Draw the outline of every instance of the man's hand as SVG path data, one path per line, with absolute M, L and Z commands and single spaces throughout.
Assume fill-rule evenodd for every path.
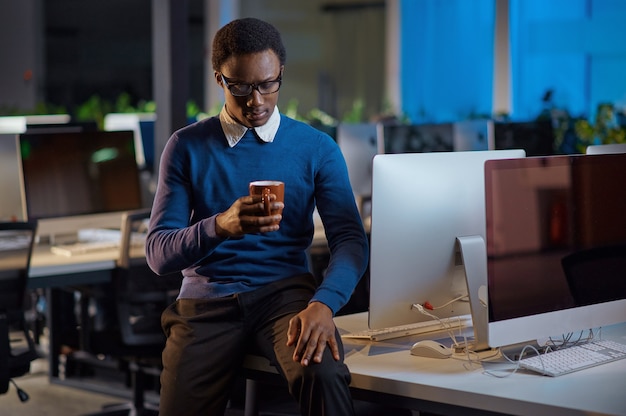
M 248 233 L 267 232 L 277 231 L 279 228 L 279 224 L 271 224 L 282 220 L 282 215 L 276 215 L 264 216 L 264 206 L 261 195 L 255 195 L 253 196 L 245 196 L 238 199 L 224 212 L 220 213 L 216 218 L 216 233 L 222 237 L 238 237 Z M 277 210 L 284 207 L 283 202 L 272 202 L 272 210 Z M 274 201 L 276 197 L 272 194 L 272 200 Z
M 323 353 L 326 347 L 329 347 L 335 360 L 339 360 L 340 358 L 338 343 L 335 337 L 335 326 L 330 308 L 321 302 L 311 302 L 306 309 L 302 311 L 292 318 L 289 323 L 287 345 L 290 346 L 295 344 L 295 348 L 293 359 L 296 362 L 300 362 L 303 366 L 307 366 L 312 362 L 318 363 L 322 361 Z

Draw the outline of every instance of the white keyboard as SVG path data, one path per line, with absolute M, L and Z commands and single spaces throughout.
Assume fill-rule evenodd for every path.
M 119 242 L 102 240 L 100 241 L 88 241 L 66 244 L 54 245 L 50 247 L 51 252 L 55 254 L 69 257 L 77 255 L 89 254 L 90 253 L 114 250 L 115 249 L 119 249 Z
M 457 329 L 472 326 L 471 315 L 464 315 L 459 317 L 445 318 L 441 319 L 442 323 L 436 320 L 432 320 L 404 325 L 392 327 L 376 329 L 369 329 L 362 331 L 353 332 L 342 334 L 342 338 L 353 339 L 364 339 L 372 341 L 382 341 L 388 339 L 397 338 L 405 336 L 428 333 L 445 329 Z
M 598 340 L 550 352 L 536 356 L 524 358 L 519 361 L 521 367 L 546 375 L 554 377 L 611 362 L 626 358 L 626 345 L 608 340 Z

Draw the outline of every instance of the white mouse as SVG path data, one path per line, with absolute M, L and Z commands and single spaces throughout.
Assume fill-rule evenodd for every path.
M 436 341 L 430 340 L 423 340 L 417 342 L 411 347 L 410 351 L 411 355 L 420 356 L 420 357 L 437 358 L 443 359 L 444 358 L 448 358 L 452 356 L 452 350 L 444 345 Z

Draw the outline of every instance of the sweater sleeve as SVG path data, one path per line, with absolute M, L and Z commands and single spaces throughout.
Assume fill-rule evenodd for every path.
M 324 303 L 335 313 L 347 303 L 358 282 L 365 272 L 367 266 L 369 251 L 368 242 L 350 184 L 346 165 L 342 154 L 337 145 L 333 142 L 330 146 L 322 148 L 321 161 L 316 177 L 316 204 L 326 232 L 330 254 L 330 261 L 323 280 L 312 300 Z
M 215 228 L 215 215 L 202 219 L 196 223 L 190 224 L 192 209 L 190 197 L 189 173 L 185 170 L 190 168 L 185 146 L 180 143 L 176 132 L 168 141 L 162 154 L 157 189 L 153 203 L 150 222 L 150 227 L 146 241 L 146 258 L 149 265 L 156 274 L 166 274 L 182 270 L 199 262 L 213 251 L 224 239 L 216 235 Z

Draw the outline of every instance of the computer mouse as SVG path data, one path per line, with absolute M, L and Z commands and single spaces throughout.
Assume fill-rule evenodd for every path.
M 452 356 L 452 350 L 444 345 L 436 341 L 430 340 L 424 340 L 416 342 L 411 348 L 410 351 L 411 355 L 420 356 L 420 357 L 437 358 L 441 359 L 448 358 Z

